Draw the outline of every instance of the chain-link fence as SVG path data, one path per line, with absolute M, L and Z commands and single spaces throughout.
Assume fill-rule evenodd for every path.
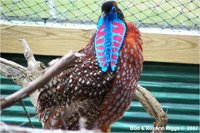
M 82 24 L 90 26 L 96 24 L 101 11 L 101 4 L 106 0 L 1 0 L 1 8 L 0 6 L 1 14 L 1 23 L 22 24 L 50 25 L 53 26 L 59 24 L 60 26 L 64 26 L 67 24 Z M 199 0 L 118 0 L 118 4 L 125 16 L 127 20 L 132 22 L 139 28 L 151 28 L 153 27 L 161 29 L 181 29 L 189 31 L 199 30 L 199 17 L 198 15 L 200 11 L 199 7 Z

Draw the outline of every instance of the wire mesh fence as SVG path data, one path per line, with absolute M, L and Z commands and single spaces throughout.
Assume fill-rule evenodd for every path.
M 65 26 L 69 24 L 78 24 L 86 26 L 90 26 L 95 25 L 101 12 L 101 5 L 106 0 L 0 0 L 0 7 L 1 17 L 0 24 L 23 24 L 27 25 L 50 26 L 57 26 L 55 25 Z M 123 12 L 127 20 L 135 24 L 139 28 L 143 28 L 147 29 L 149 28 L 168 29 L 173 30 L 180 29 L 188 31 L 198 31 L 199 27 L 199 13 L 200 11 L 199 0 L 118 0 L 118 4 L 120 8 Z M 39 123 L 33 107 L 28 107 L 31 116 L 31 120 L 35 125 Z M 18 121 L 18 126 L 20 122 L 20 126 L 26 125 L 30 124 L 27 118 L 22 121 Z M 13 107 L 13 110 L 16 111 L 16 108 Z M 26 107 L 31 104 L 27 103 Z M 11 121 L 10 118 L 8 118 L 8 121 Z M 39 128 L 42 125 L 38 125 Z
M 0 9 L 1 13 L 1 23 L 18 24 L 23 24 L 46 25 L 50 25 L 52 26 L 57 25 L 64 26 L 67 24 L 82 24 L 90 26 L 91 25 L 95 25 L 97 21 L 101 11 L 101 4 L 106 0 L 1 0 L 1 5 Z M 200 0 L 118 0 L 118 4 L 125 16 L 127 20 L 135 24 L 139 28 L 150 28 L 154 27 L 160 29 L 170 29 L 172 30 L 177 29 L 181 29 L 189 31 L 199 30 L 199 18 L 198 14 L 200 10 L 198 2 Z

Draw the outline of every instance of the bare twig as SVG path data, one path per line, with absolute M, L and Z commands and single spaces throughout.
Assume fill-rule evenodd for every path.
M 51 80 L 51 77 L 53 77 L 57 75 L 66 68 L 66 65 L 77 57 L 84 56 L 81 54 L 76 53 L 72 51 L 70 52 L 64 56 L 56 63 L 52 66 L 40 77 L 33 81 L 26 87 L 6 97 L 1 99 L 1 103 L 0 105 L 1 109 L 3 109 L 11 105 L 28 96 L 33 92 L 39 88 L 43 87 L 43 86 Z
M 43 71 L 45 68 L 45 67 L 44 63 L 40 62 L 41 61 L 36 61 L 36 60 L 28 44 L 25 39 L 19 39 L 20 42 L 23 48 L 24 52 L 24 56 L 27 62 L 28 66 L 29 73 L 30 73 L 36 76 L 36 77 L 40 76 L 43 72 Z
M 29 122 L 30 126 L 30 127 L 34 128 L 33 124 L 32 124 L 30 116 L 27 110 L 23 101 L 24 100 L 20 100 L 20 102 L 24 110 Z
M 52 129 L 54 130 L 50 129 L 49 130 L 47 129 L 39 129 L 33 128 L 35 129 L 22 127 L 7 125 L 3 123 L 0 123 L 0 128 L 1 126 L 0 131 L 2 133 L 101 133 L 101 131 L 99 130 L 91 130 L 83 129 L 76 131 L 63 130 L 59 129 Z
M 22 46 L 24 50 L 24 57 L 26 58 L 27 62 L 31 61 L 36 62 L 35 58 L 28 44 L 25 39 L 19 39 L 19 41 L 20 41 Z

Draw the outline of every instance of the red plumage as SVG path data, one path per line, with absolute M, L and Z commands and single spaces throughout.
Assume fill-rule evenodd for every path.
M 116 69 L 113 73 L 110 69 L 106 72 L 102 72 L 98 64 L 95 53 L 94 44 L 94 40 L 95 36 L 92 37 L 89 43 L 86 47 L 78 52 L 83 53 L 87 56 L 75 59 L 72 63 L 66 66 L 66 70 L 51 80 L 51 82 L 44 87 L 40 89 L 40 93 L 37 106 L 37 111 L 39 115 L 40 119 L 44 124 L 44 128 L 60 128 L 64 129 L 75 130 L 79 129 L 79 120 L 82 116 L 86 121 L 86 128 L 90 129 L 94 128 L 98 128 L 104 131 L 108 131 L 109 128 L 112 123 L 121 118 L 123 114 L 129 107 L 139 80 L 140 74 L 142 70 L 143 65 L 142 46 L 142 42 L 141 38 L 140 33 L 134 25 L 130 23 L 125 21 L 126 27 L 127 28 L 125 38 L 122 46 L 119 53 L 118 63 Z M 116 1 L 111 4 L 116 6 Z

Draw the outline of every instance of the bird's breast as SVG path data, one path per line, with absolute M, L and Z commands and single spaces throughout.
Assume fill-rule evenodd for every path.
M 129 108 L 131 102 L 134 95 L 135 90 L 137 86 L 142 68 L 143 60 L 141 44 L 141 39 L 139 34 L 132 34 L 134 33 L 128 31 L 125 38 L 124 43 L 120 51 L 119 58 L 115 74 L 115 77 L 113 82 L 111 91 L 105 97 L 104 101 L 104 105 L 102 109 L 101 114 L 99 118 L 99 123 L 104 123 L 108 125 L 112 124 L 114 122 L 122 117 L 124 112 Z

